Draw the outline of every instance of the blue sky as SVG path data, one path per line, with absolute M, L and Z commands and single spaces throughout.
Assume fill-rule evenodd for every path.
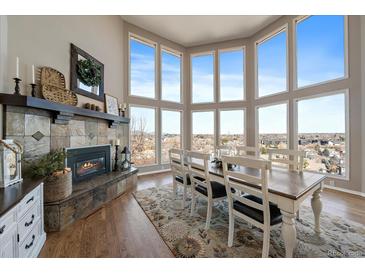
M 214 102 L 214 76 L 213 78 L 214 70 L 214 59 L 213 54 L 209 54 L 205 55 L 194 56 L 192 59 L 192 103 L 210 102 Z
M 300 87 L 344 76 L 344 16 L 312 16 L 299 22 L 297 26 L 297 59 L 298 83 Z M 281 32 L 258 45 L 258 61 L 259 95 L 266 95 L 286 90 L 286 32 Z M 344 96 L 333 96 L 329 98 L 308 100 L 299 102 L 299 133 L 310 132 L 343 132 L 345 124 L 344 119 Z M 155 85 L 155 49 L 131 39 L 131 84 L 132 94 L 153 97 Z M 241 99 L 243 86 L 243 63 L 245 58 L 243 50 L 238 50 L 227 52 L 220 52 L 220 71 L 221 91 L 223 99 Z M 212 54 L 192 57 L 193 91 L 193 102 L 199 102 L 213 101 L 213 69 L 214 59 Z M 168 53 L 162 52 L 162 93 L 165 99 L 178 101 L 179 97 L 176 91 L 180 86 L 180 58 Z M 281 133 L 286 132 L 286 115 L 283 109 L 279 109 L 266 115 L 264 109 L 260 117 L 260 133 Z M 193 126 L 196 133 L 212 133 L 213 117 L 201 115 Z M 241 130 L 236 114 L 227 112 L 223 127 L 226 132 L 237 132 Z M 170 126 L 166 125 L 166 131 L 173 132 L 177 130 L 172 118 Z M 148 124 L 153 123 L 154 115 L 147 115 Z
M 180 102 L 181 76 L 181 58 L 171 53 L 164 51 L 162 51 L 162 90 L 162 99 L 165 100 L 177 102 Z
M 220 91 L 221 101 L 243 100 L 244 90 L 244 52 L 242 48 L 241 50 L 219 52 L 219 57 L 220 83 Z

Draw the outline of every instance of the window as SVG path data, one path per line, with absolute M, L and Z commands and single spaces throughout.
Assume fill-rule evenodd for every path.
M 162 83 L 161 82 L 162 88 L 162 100 L 171 101 L 181 103 L 181 55 L 177 55 L 165 50 L 161 50 L 161 68 L 162 73 L 161 77 Z
M 155 164 L 156 162 L 156 148 L 155 125 L 155 108 L 137 107 L 130 107 L 130 118 L 131 116 L 130 128 L 131 148 L 132 160 L 137 166 Z
M 305 169 L 318 172 L 330 174 L 340 175 L 344 176 L 346 171 L 346 127 L 346 101 L 344 92 L 339 94 L 309 99 L 298 100 L 297 104 L 298 112 L 298 150 L 307 150 L 307 156 L 304 163 Z
M 192 103 L 203 103 L 214 102 L 214 57 L 212 53 L 211 54 L 192 56 L 191 60 L 192 62 Z
M 220 96 L 220 101 L 225 101 L 244 100 L 244 52 L 242 48 L 238 50 L 224 51 L 219 52 L 219 62 Z
M 220 110 L 220 120 L 219 122 L 220 126 L 220 130 L 219 141 L 220 145 L 228 145 L 234 147 L 238 145 L 243 145 L 245 144 L 244 119 L 244 110 Z
M 287 148 L 288 139 L 287 138 L 287 105 L 286 103 L 280 104 L 263 107 L 258 107 L 259 135 L 259 146 L 261 155 L 265 156 L 267 153 L 267 149 L 276 148 L 283 149 Z
M 130 40 L 130 94 L 132 95 L 151 98 L 155 98 L 155 45 L 145 43 L 137 40 L 131 37 Z
M 345 16 L 311 16 L 297 22 L 296 27 L 296 43 L 297 73 L 297 86 L 302 87 L 338 78 L 345 77 Z
M 168 151 L 172 148 L 177 148 L 177 149 L 181 148 L 181 112 L 179 111 L 161 110 L 162 115 L 161 144 L 161 148 L 162 152 L 161 153 L 162 163 L 167 163 L 169 160 L 169 156 Z
M 273 36 L 257 44 L 257 55 L 258 97 L 270 95 L 277 93 L 283 92 L 287 90 L 287 45 L 286 41 L 287 39 L 286 30 L 282 30 Z
M 197 112 L 192 112 L 192 123 L 193 129 L 192 131 L 193 135 L 192 146 L 192 150 L 200 151 L 206 153 L 210 153 L 214 151 L 214 115 L 214 111 L 201 111 Z

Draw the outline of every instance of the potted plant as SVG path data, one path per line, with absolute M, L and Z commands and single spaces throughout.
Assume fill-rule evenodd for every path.
M 35 162 L 31 164 L 29 169 L 30 175 L 34 178 L 44 178 L 44 198 L 45 202 L 49 202 L 58 201 L 64 199 L 69 196 L 72 192 L 72 174 L 71 169 L 65 167 L 65 160 L 66 154 L 64 150 L 60 149 L 51 152 L 43 156 Z

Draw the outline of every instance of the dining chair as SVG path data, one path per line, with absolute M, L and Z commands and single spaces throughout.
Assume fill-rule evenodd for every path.
M 268 160 L 272 162 L 273 163 L 277 163 L 282 164 L 287 166 L 289 170 L 295 170 L 293 171 L 303 172 L 304 166 L 304 158 L 306 155 L 306 151 L 301 151 L 286 149 L 269 149 L 268 152 Z
M 212 181 L 210 176 L 209 169 L 209 164 L 210 156 L 211 155 L 197 152 L 187 151 L 186 153 L 189 175 L 191 182 L 192 201 L 191 206 L 191 216 L 194 216 L 196 202 L 198 197 L 200 197 L 207 200 L 207 212 L 205 229 L 208 230 L 209 229 L 212 215 L 212 209 L 214 202 L 225 199 L 226 195 L 226 191 L 225 186 L 215 181 Z
M 236 146 L 236 156 L 250 156 L 259 157 L 259 149 L 257 147 L 243 146 Z
M 306 155 L 306 151 L 301 151 L 285 149 L 269 149 L 268 152 L 268 158 L 273 164 L 278 163 L 285 166 L 290 170 L 295 171 L 302 173 L 304 168 L 304 159 Z M 297 220 L 298 219 L 300 218 L 300 213 L 299 208 L 296 215 Z
M 187 190 L 189 186 L 190 188 L 191 183 L 190 179 L 188 175 L 187 169 L 185 165 L 184 160 L 185 155 L 184 150 L 180 149 L 170 149 L 169 152 L 169 156 L 171 169 L 173 180 L 173 194 L 174 200 L 176 197 L 177 187 L 178 185 L 183 186 L 183 195 L 182 208 L 185 208 L 185 203 L 187 195 Z
M 262 257 L 268 257 L 270 244 L 270 228 L 282 222 L 282 216 L 279 208 L 275 205 L 269 202 L 268 193 L 268 171 L 270 168 L 270 162 L 266 160 L 235 156 L 236 157 L 227 157 L 222 157 L 224 178 L 228 201 L 229 211 L 229 225 L 228 246 L 232 248 L 234 235 L 234 227 L 235 219 L 239 218 L 263 230 L 263 244 Z M 228 164 L 232 164 L 238 167 L 233 170 L 228 170 Z M 246 194 L 240 195 L 241 192 Z M 238 182 L 243 181 L 244 183 Z M 233 189 L 234 191 L 229 191 Z
M 227 145 L 219 145 L 221 146 L 217 146 L 217 150 L 219 151 L 219 155 L 215 155 L 218 157 L 225 156 L 230 156 L 232 151 L 232 147 Z

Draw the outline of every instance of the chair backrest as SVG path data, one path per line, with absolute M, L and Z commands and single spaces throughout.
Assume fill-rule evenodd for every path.
M 307 152 L 303 151 L 299 151 L 286 149 L 269 149 L 268 152 L 268 159 L 273 163 L 277 163 L 287 165 L 288 169 L 297 171 L 302 172 L 304 167 L 304 158 Z
M 192 185 L 193 189 L 196 185 L 200 185 L 208 189 L 208 193 L 211 193 L 210 177 L 209 172 L 209 166 L 210 154 L 203 153 L 190 151 L 186 151 L 185 156 L 186 154 L 186 162 L 188 166 L 188 169 L 189 175 Z M 200 180 L 196 179 L 196 177 L 200 177 L 201 178 L 205 180 Z
M 217 147 L 218 153 L 218 155 L 215 155 L 219 157 L 224 156 L 229 156 L 231 155 L 232 147 L 231 147 L 227 145 L 221 145 Z
M 170 149 L 169 151 L 169 155 L 171 171 L 174 176 L 178 175 L 183 177 L 184 178 L 185 177 L 185 173 L 184 156 L 184 150 L 180 149 Z
M 242 218 L 260 228 L 270 226 L 270 215 L 268 193 L 268 171 L 270 168 L 270 163 L 268 160 L 260 159 L 255 159 L 251 157 L 238 157 L 240 156 L 230 157 L 224 156 L 222 159 L 224 178 L 228 200 L 229 205 L 233 210 L 233 202 L 238 201 L 248 206 L 262 211 L 264 216 L 264 225 L 247 216 L 242 217 Z M 262 199 L 262 204 L 246 198 L 239 193 L 244 193 L 252 195 Z M 232 170 L 228 170 L 228 164 L 232 164 L 237 167 Z M 232 191 L 233 188 L 236 191 Z
M 250 156 L 259 157 L 259 149 L 257 147 L 243 146 L 236 146 L 236 156 Z

